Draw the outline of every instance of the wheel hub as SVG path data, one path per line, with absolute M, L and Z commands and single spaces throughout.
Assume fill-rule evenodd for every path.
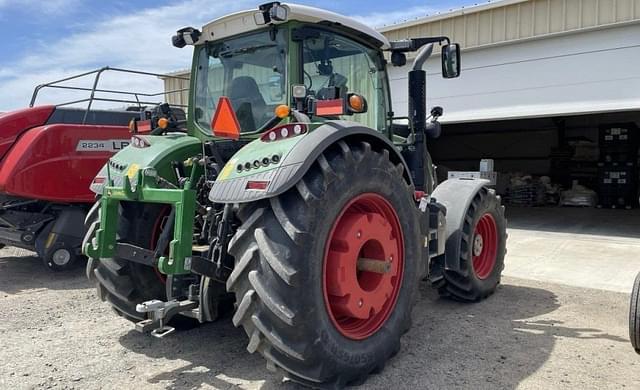
M 474 230 L 474 235 L 472 253 L 472 263 L 475 274 L 480 279 L 487 279 L 492 273 L 496 263 L 498 244 L 498 231 L 496 222 L 492 214 L 486 212 L 478 221 Z
M 71 253 L 66 249 L 58 249 L 53 253 L 52 258 L 53 263 L 57 265 L 58 266 L 64 266 L 69 263 L 69 262 L 71 258 Z
M 403 266 L 403 241 L 397 215 L 390 204 L 378 194 L 363 194 L 352 200 L 344 209 L 336 221 L 328 239 L 324 265 L 324 282 L 325 302 L 334 325 L 345 336 L 354 339 L 364 339 L 377 331 L 389 317 L 394 306 L 401 285 Z
M 473 250 L 473 254 L 474 256 L 478 256 L 482 253 L 484 242 L 483 244 L 483 239 L 482 235 L 478 234 L 475 234 L 474 241 Z

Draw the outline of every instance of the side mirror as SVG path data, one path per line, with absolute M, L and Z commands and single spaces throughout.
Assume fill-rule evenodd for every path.
M 457 78 L 460 74 L 460 45 L 456 43 L 452 43 L 442 46 L 441 54 L 442 68 L 442 74 L 444 78 Z

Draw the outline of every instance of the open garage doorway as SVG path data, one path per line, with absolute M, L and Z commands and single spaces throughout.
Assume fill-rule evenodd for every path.
M 444 180 L 450 171 L 477 171 L 480 159 L 493 159 L 497 178 L 496 189 L 506 204 L 510 230 L 508 260 L 504 274 L 575 285 L 627 292 L 640 265 L 640 211 L 638 203 L 638 157 L 640 112 L 620 112 L 496 121 L 444 124 L 441 138 L 431 141 L 430 147 L 440 180 Z

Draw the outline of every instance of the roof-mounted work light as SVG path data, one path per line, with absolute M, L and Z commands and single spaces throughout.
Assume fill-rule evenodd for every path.
M 279 23 L 286 22 L 288 18 L 288 8 L 282 6 L 280 2 L 271 2 L 259 6 L 260 12 L 254 13 L 254 20 L 257 25 L 263 25 L 273 23 Z
M 187 45 L 194 45 L 199 39 L 202 33 L 198 29 L 191 27 L 186 27 L 177 31 L 176 35 L 172 36 L 172 43 L 174 47 L 181 48 L 185 47 Z

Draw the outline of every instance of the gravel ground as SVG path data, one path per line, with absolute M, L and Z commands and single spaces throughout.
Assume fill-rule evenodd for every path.
M 633 353 L 628 340 L 628 294 L 578 288 L 513 278 L 504 278 L 503 284 L 494 296 L 480 304 L 468 305 L 438 299 L 430 289 L 424 287 L 421 299 L 414 312 L 414 326 L 402 340 L 403 348 L 382 373 L 369 378 L 361 389 L 452 389 L 526 389 L 557 388 L 604 389 L 637 388 L 640 383 L 640 356 Z M 39 260 L 24 252 L 4 248 L 0 253 L 0 334 L 1 340 L 0 389 L 42 388 L 92 389 L 101 388 L 189 389 L 193 388 L 240 389 L 298 389 L 297 385 L 280 381 L 279 377 L 267 370 L 262 357 L 245 352 L 246 337 L 242 330 L 234 328 L 228 319 L 180 332 L 162 341 L 135 332 L 127 321 L 115 316 L 106 305 L 98 301 L 82 270 L 61 275 L 46 271 Z

